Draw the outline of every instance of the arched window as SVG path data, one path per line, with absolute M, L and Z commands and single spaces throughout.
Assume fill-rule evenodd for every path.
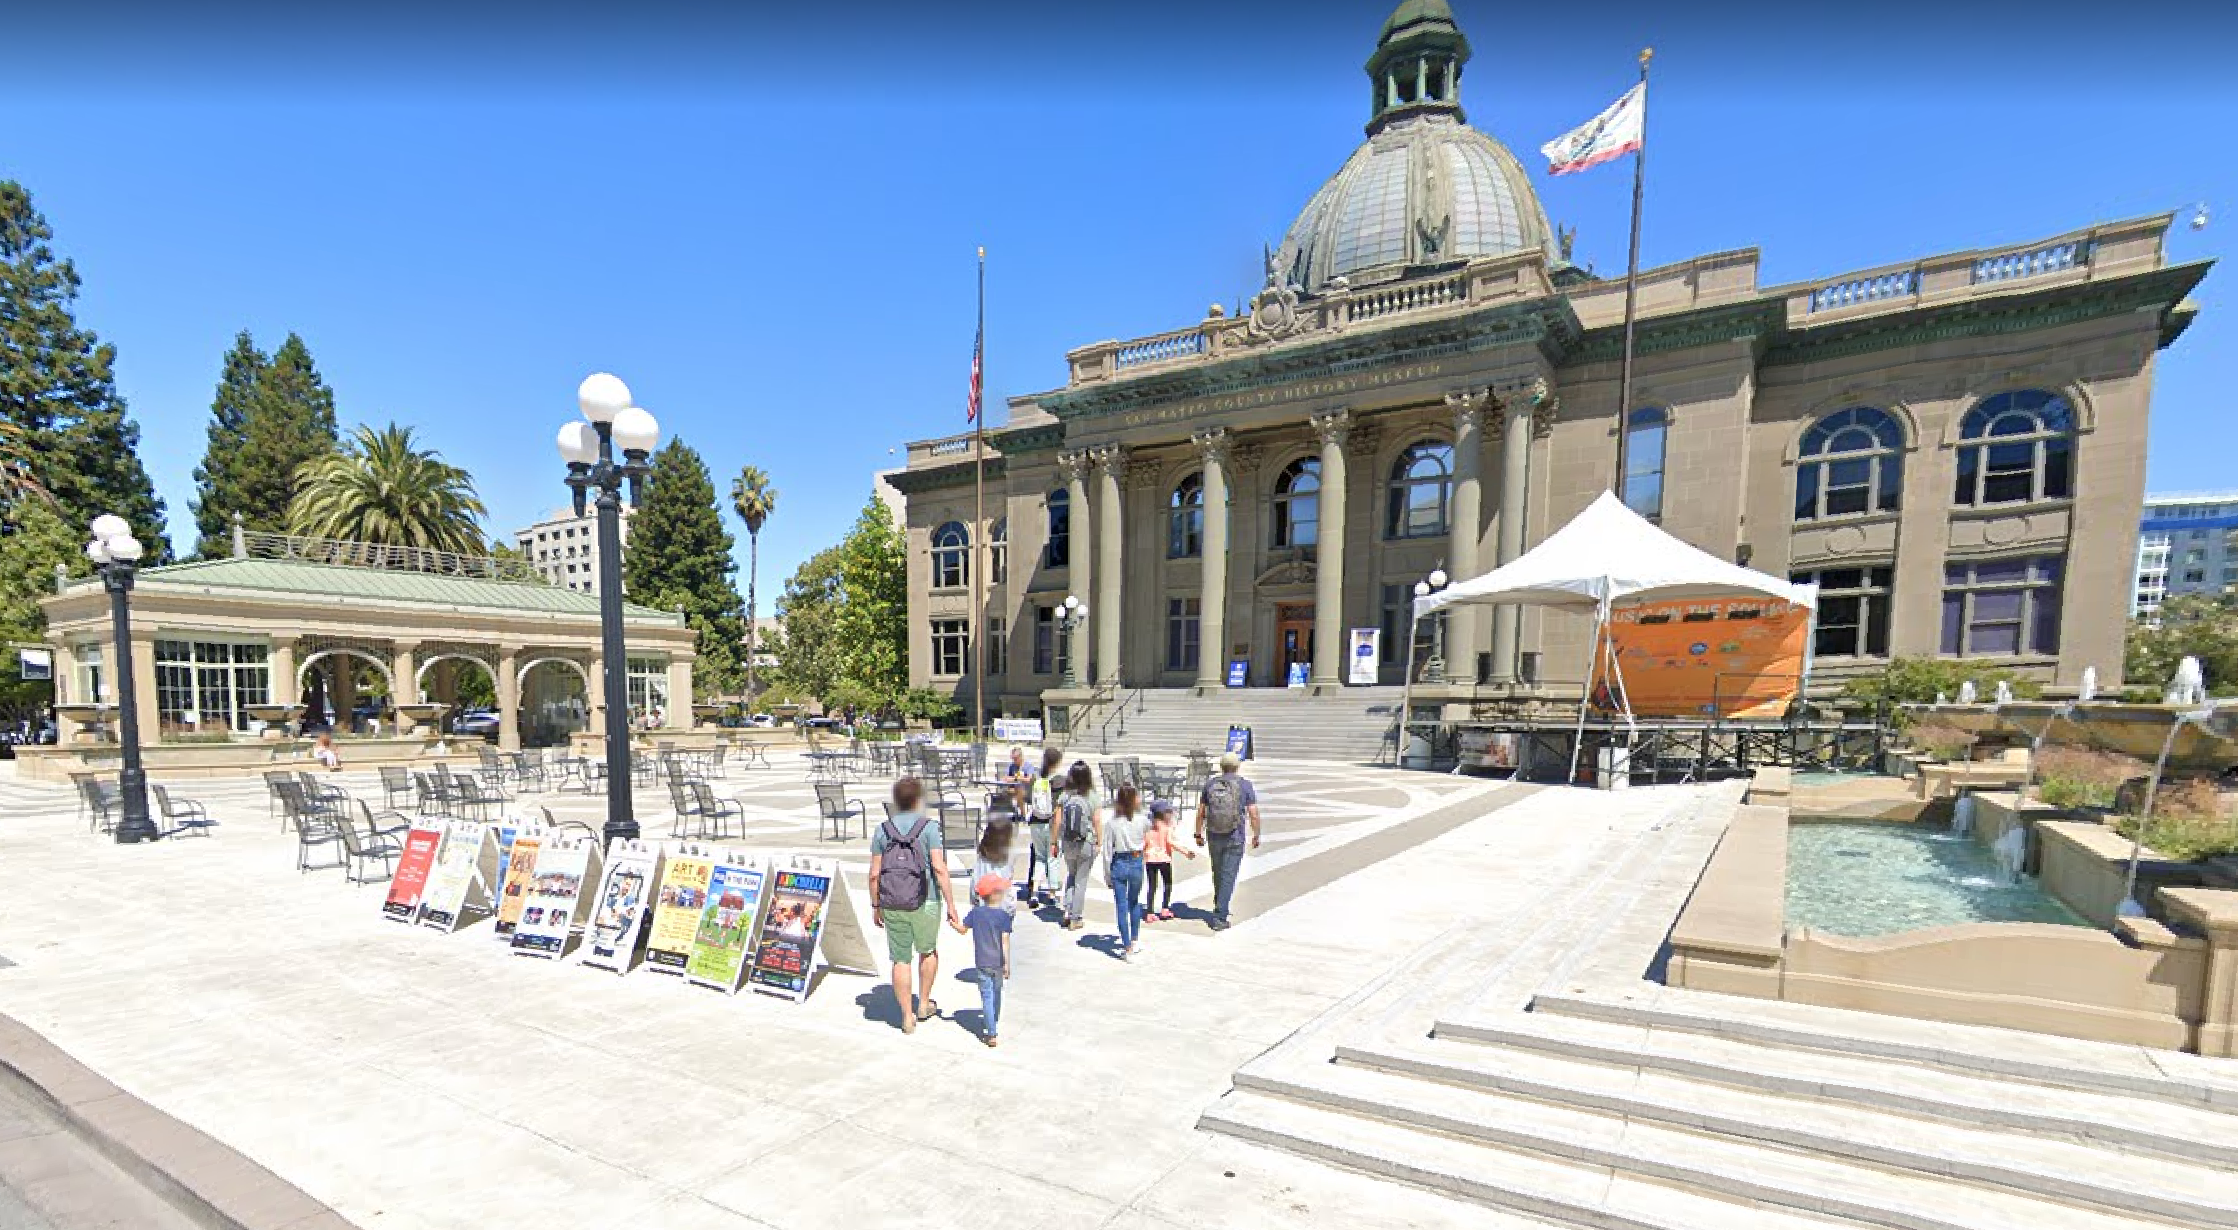
M 2071 405 L 2063 396 L 2043 390 L 2019 390 L 1990 396 L 1975 405 L 1962 420 L 1954 503 L 1965 506 L 2064 498 L 2071 494 L 2074 417 Z
M 1070 498 L 1068 489 L 1059 488 L 1050 492 L 1046 500 L 1047 516 L 1047 538 L 1043 554 L 1043 566 L 1052 569 L 1067 568 L 1069 564 L 1069 542 Z
M 1204 494 L 1202 476 L 1194 473 L 1181 480 L 1170 497 L 1168 558 L 1189 558 L 1201 555 L 1204 521 Z
M 1447 533 L 1454 449 L 1448 443 L 1425 439 L 1410 446 L 1400 454 L 1393 466 L 1388 490 L 1386 536 L 1392 538 L 1434 537 Z
M 1796 485 L 1795 521 L 1800 521 L 1897 510 L 1900 503 L 1903 433 L 1894 416 L 1874 407 L 1858 406 L 1824 415 L 1805 432 L 1800 443 Z
M 1641 516 L 1653 520 L 1659 519 L 1663 509 L 1665 454 L 1669 420 L 1667 411 L 1660 408 L 1642 408 L 1630 411 L 1626 421 L 1626 457 L 1621 496 L 1626 505 Z
M 967 584 L 969 539 L 968 531 L 960 522 L 953 521 L 942 524 L 935 532 L 932 541 L 933 588 L 961 588 Z
M 1316 545 L 1318 528 L 1318 501 L 1321 477 L 1319 459 L 1310 457 L 1298 459 L 1285 468 L 1278 479 L 1275 490 L 1272 545 L 1278 547 L 1301 547 Z

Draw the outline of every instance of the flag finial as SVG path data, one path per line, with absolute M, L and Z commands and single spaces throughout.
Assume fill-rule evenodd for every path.
M 1647 69 L 1654 54 L 1654 50 L 1651 46 L 1643 49 L 1639 54 L 1638 59 L 1643 71 Z
M 983 261 L 985 256 L 985 250 L 984 246 L 979 246 L 977 250 L 978 258 Z

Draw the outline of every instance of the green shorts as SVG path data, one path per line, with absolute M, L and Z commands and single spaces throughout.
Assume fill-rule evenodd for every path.
M 890 961 L 897 965 L 908 964 L 918 956 L 934 952 L 943 920 L 942 903 L 938 893 L 928 893 L 926 902 L 914 911 L 886 909 L 880 911 L 888 942 Z

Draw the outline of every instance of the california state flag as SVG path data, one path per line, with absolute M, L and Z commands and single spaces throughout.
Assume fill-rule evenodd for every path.
M 1641 81 L 1590 121 L 1541 147 L 1550 164 L 1550 174 L 1558 175 L 1579 171 L 1641 149 L 1643 145 L 1646 83 Z

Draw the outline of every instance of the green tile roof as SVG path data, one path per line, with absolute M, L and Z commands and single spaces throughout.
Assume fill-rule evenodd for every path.
M 191 586 L 320 599 L 356 599 L 579 616 L 595 619 L 599 612 L 598 595 L 551 585 L 335 565 L 294 560 L 226 558 L 148 568 L 139 575 L 143 584 Z M 625 616 L 680 624 L 681 615 L 625 602 Z

